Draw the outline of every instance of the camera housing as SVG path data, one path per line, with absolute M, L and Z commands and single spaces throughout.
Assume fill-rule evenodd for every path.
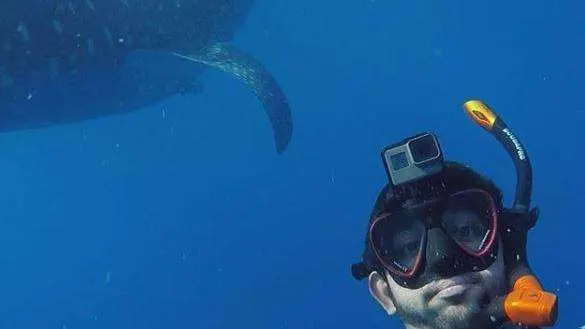
M 443 154 L 436 136 L 431 133 L 425 132 L 405 139 L 398 143 L 385 147 L 381 153 L 384 165 L 390 182 L 395 186 L 415 181 L 440 172 L 444 166 L 444 161 Z

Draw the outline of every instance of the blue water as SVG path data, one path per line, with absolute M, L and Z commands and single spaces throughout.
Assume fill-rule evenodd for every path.
M 449 159 L 468 164 L 492 178 L 504 191 L 510 203 L 515 185 L 512 162 L 496 141 L 466 118 L 461 105 L 471 98 L 481 99 L 497 110 L 525 143 L 534 165 L 534 203 L 542 208 L 541 220 L 529 236 L 529 260 L 545 287 L 560 297 L 559 328 L 577 328 L 584 324 L 585 262 L 583 255 L 583 183 L 585 105 L 581 97 L 585 79 L 585 27 L 582 23 L 585 4 L 578 1 L 471 2 L 455 1 L 305 1 L 259 0 L 234 42 L 259 58 L 275 74 L 290 100 L 296 125 L 291 146 L 282 156 L 275 153 L 268 121 L 250 90 L 224 73 L 207 71 L 202 79 L 203 93 L 196 96 L 177 97 L 134 113 L 66 126 L 6 134 L 0 139 L 0 207 L 3 211 L 0 232 L 0 328 L 257 328 L 402 328 L 398 319 L 388 317 L 370 296 L 364 282 L 353 281 L 348 268 L 361 254 L 365 225 L 374 200 L 386 177 L 378 155 L 381 147 L 423 130 L 436 132 Z

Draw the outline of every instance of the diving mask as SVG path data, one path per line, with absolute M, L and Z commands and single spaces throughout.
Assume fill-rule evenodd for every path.
M 374 256 L 383 267 L 407 287 L 419 286 L 440 277 L 448 277 L 463 272 L 483 270 L 492 263 L 495 258 L 494 250 L 497 228 L 497 212 L 495 204 L 490 194 L 480 189 L 469 189 L 451 194 L 442 198 L 437 198 L 391 213 L 384 213 L 376 217 L 370 227 L 368 237 Z M 429 233 L 433 230 L 439 230 L 443 239 L 434 237 L 433 244 L 442 244 L 431 249 L 431 256 L 426 256 Z M 451 266 L 432 266 L 439 262 L 446 262 L 450 259 L 454 260 Z M 425 280 L 417 280 L 421 275 L 423 271 Z M 433 252 L 439 255 L 441 259 L 435 259 Z M 444 268 L 453 266 L 459 268 Z

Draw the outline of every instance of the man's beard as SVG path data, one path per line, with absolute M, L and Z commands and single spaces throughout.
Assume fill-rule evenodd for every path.
M 410 305 L 395 305 L 398 314 L 404 323 L 417 328 L 448 329 L 493 329 L 493 325 L 490 321 L 486 313 L 487 309 L 487 305 L 491 299 L 486 293 L 482 291 L 480 296 L 468 296 L 458 303 L 445 305 L 439 309 L 429 309 L 421 310 L 412 309 Z M 469 292 L 472 294 L 476 294 L 480 292 Z
M 478 315 L 482 313 L 480 308 L 475 304 L 459 304 L 457 305 L 451 305 L 441 310 L 433 320 L 434 324 L 437 329 L 468 329 L 472 328 L 474 329 L 479 328 L 474 320 Z

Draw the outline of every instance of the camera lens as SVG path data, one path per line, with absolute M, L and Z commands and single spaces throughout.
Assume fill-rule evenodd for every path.
M 395 171 L 408 167 L 408 160 L 405 152 L 400 152 L 402 153 L 395 154 L 391 156 L 392 169 Z
M 413 140 L 409 142 L 409 148 L 415 162 L 416 163 L 421 163 L 439 156 L 439 150 L 435 140 L 433 136 L 429 134 L 423 136 Z

